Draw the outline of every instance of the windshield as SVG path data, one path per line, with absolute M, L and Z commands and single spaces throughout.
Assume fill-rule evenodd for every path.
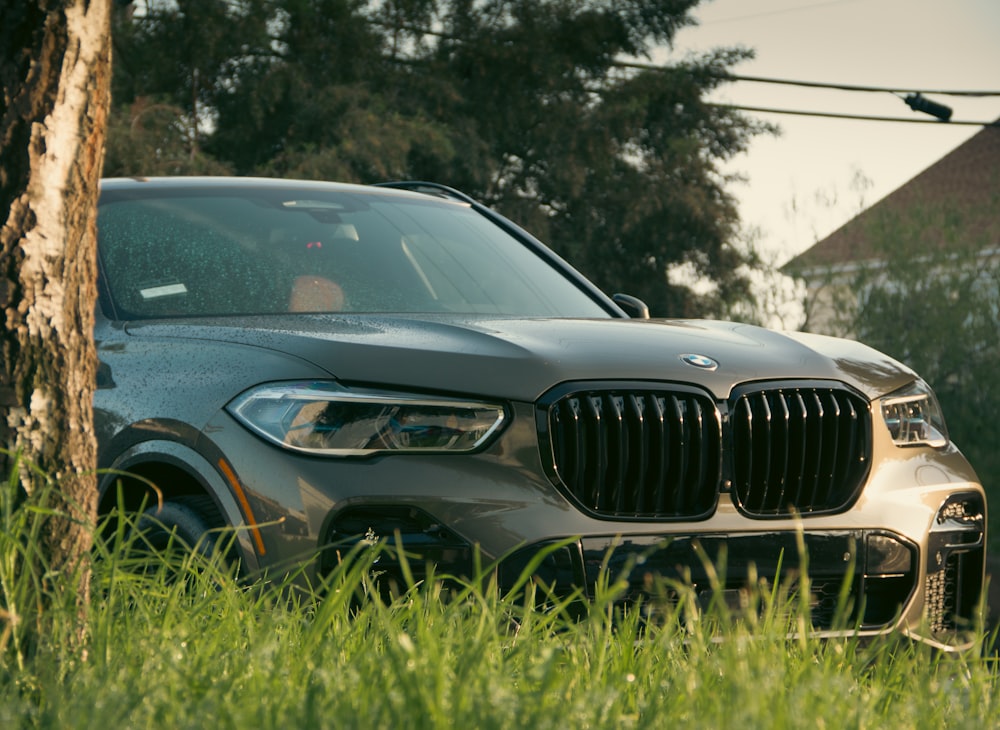
M 216 315 L 244 315 L 295 312 L 444 312 L 539 316 L 609 317 L 600 304 L 542 258 L 467 205 L 443 200 L 305 187 L 224 187 L 181 190 L 150 187 L 109 192 L 102 199 L 98 220 L 100 254 L 103 276 L 120 319 Z

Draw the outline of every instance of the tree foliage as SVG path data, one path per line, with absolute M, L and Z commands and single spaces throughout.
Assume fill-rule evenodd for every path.
M 749 294 L 743 263 L 747 257 L 734 243 L 738 219 L 718 164 L 745 149 L 752 135 L 765 130 L 730 110 L 706 104 L 703 98 L 748 51 L 723 49 L 658 71 L 623 66 L 620 59 L 648 57 L 653 47 L 670 45 L 678 31 L 690 23 L 695 0 L 148 0 L 120 5 L 116 18 L 115 112 L 108 157 L 108 174 L 192 173 L 210 171 L 369 182 L 403 178 L 435 180 L 462 189 L 537 233 L 606 290 L 631 292 L 647 300 L 655 314 L 681 316 L 718 314 Z M 716 285 L 701 297 L 667 279 L 668 270 L 681 264 Z

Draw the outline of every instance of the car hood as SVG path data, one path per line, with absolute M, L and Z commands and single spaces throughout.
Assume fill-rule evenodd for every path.
M 533 401 L 557 383 L 585 380 L 644 380 L 697 383 L 718 398 L 727 398 L 734 387 L 745 382 L 779 379 L 831 379 L 845 382 L 873 399 L 913 381 L 915 373 L 888 356 L 853 341 L 799 333 L 785 333 L 732 322 L 663 320 L 519 319 L 469 316 L 291 315 L 248 318 L 187 321 L 129 323 L 125 328 L 131 336 L 197 339 L 280 351 L 311 362 L 342 381 L 385 386 Z M 714 370 L 698 367 L 682 359 L 686 355 L 704 356 L 718 363 Z

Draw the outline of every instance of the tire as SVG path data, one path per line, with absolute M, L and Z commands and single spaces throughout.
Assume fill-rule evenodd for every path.
M 181 497 L 165 501 L 161 505 L 148 508 L 137 521 L 133 549 L 138 553 L 157 553 L 172 556 L 179 556 L 195 551 L 207 558 L 211 558 L 225 538 L 216 530 L 224 525 L 212 500 L 206 497 Z

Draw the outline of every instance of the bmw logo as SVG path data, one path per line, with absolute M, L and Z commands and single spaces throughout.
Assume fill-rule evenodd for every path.
M 684 354 L 679 357 L 682 361 L 688 364 L 708 371 L 715 371 L 718 367 L 718 362 L 706 356 L 698 354 Z

